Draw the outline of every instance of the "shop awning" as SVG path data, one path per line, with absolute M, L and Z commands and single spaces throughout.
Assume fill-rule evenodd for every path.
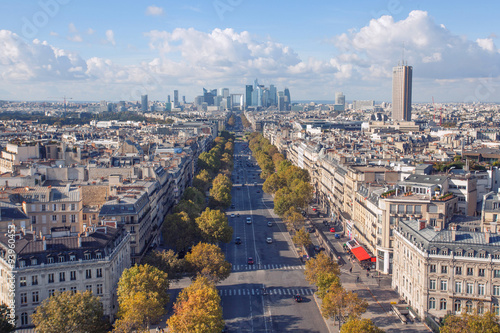
M 363 247 L 359 246 L 351 249 L 351 251 L 359 261 L 370 259 L 371 257 Z

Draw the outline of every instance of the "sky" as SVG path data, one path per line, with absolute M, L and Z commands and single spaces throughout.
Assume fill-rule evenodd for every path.
M 500 2 L 492 1 L 370 0 L 348 1 L 314 0 L 307 1 L 261 0 L 185 0 L 181 1 L 117 0 L 33 0 L 14 1 L 0 0 L 0 100 L 61 100 L 65 97 L 78 101 L 137 101 L 146 93 L 150 100 L 165 101 L 176 90 L 189 102 L 202 93 L 202 89 L 229 88 L 231 93 L 244 93 L 246 84 L 252 84 L 255 79 L 267 86 L 273 84 L 280 90 L 289 87 L 292 100 L 333 100 L 336 91 L 344 92 L 347 100 L 370 100 L 392 102 L 392 67 L 404 62 L 413 67 L 413 102 L 425 103 L 468 102 L 500 102 L 500 54 L 497 46 L 500 29 Z

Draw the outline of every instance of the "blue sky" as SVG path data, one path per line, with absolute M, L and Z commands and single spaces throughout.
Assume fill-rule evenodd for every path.
M 336 91 L 343 91 L 348 100 L 372 99 L 391 102 L 391 69 L 400 61 L 404 44 L 406 61 L 413 66 L 413 101 L 430 102 L 433 95 L 436 102 L 482 102 L 499 101 L 500 54 L 497 48 L 499 30 L 498 15 L 500 5 L 495 2 L 445 1 L 300 1 L 222 0 L 200 1 L 127 1 L 27 0 L 23 1 L 2 1 L 0 19 L 0 99 L 32 100 L 49 99 L 59 96 L 70 96 L 76 100 L 138 100 L 141 94 L 148 94 L 151 100 L 163 100 L 176 89 L 190 101 L 206 87 L 210 89 L 228 87 L 231 93 L 244 93 L 244 86 L 258 77 L 260 84 L 274 84 L 281 90 L 288 86 L 293 100 L 332 100 Z

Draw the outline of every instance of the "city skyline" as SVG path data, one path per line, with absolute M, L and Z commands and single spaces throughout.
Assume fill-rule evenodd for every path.
M 141 95 L 148 95 L 150 100 L 165 100 L 177 90 L 191 102 L 204 86 L 227 88 L 233 93 L 245 93 L 245 86 L 258 77 L 261 84 L 287 87 L 294 92 L 294 100 L 334 100 L 336 91 L 343 91 L 349 100 L 391 101 L 392 68 L 400 57 L 404 44 L 406 60 L 413 65 L 413 101 L 430 102 L 433 95 L 436 102 L 496 102 L 500 55 L 495 44 L 499 28 L 494 15 L 497 4 L 471 5 L 465 1 L 432 3 L 402 1 L 382 3 L 360 1 L 356 4 L 320 2 L 314 6 L 261 2 L 229 2 L 222 0 L 206 3 L 130 3 L 117 9 L 117 2 L 113 1 L 98 5 L 96 1 L 81 3 L 64 0 L 48 0 L 28 3 L 8 3 L 0 15 L 0 43 L 4 45 L 0 52 L 0 67 L 2 75 L 0 86 L 0 100 L 49 100 L 56 96 L 67 96 L 75 100 L 140 101 Z M 449 11 L 451 3 L 454 8 L 463 10 Z M 268 11 L 258 10 L 265 5 Z

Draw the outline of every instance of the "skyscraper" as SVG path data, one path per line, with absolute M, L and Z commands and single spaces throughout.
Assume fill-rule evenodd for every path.
M 141 98 L 141 111 L 143 112 L 147 112 L 148 110 L 148 95 L 142 95 Z
M 288 88 L 286 88 L 284 89 L 285 101 L 285 107 L 286 111 L 287 111 L 291 110 L 291 106 L 290 108 L 291 102 L 291 98 L 290 93 Z
M 246 100 L 245 106 L 248 107 L 252 105 L 252 98 L 253 86 L 251 85 L 246 85 L 245 102 Z
M 342 92 L 336 92 L 335 95 L 335 99 L 334 110 L 337 111 L 345 111 L 345 94 L 344 96 Z
M 411 121 L 411 108 L 412 86 L 412 66 L 408 66 L 402 65 L 393 68 L 392 102 L 392 116 L 393 120 L 406 121 Z
M 179 105 L 179 97 L 178 90 L 174 90 L 174 107 L 178 107 Z

